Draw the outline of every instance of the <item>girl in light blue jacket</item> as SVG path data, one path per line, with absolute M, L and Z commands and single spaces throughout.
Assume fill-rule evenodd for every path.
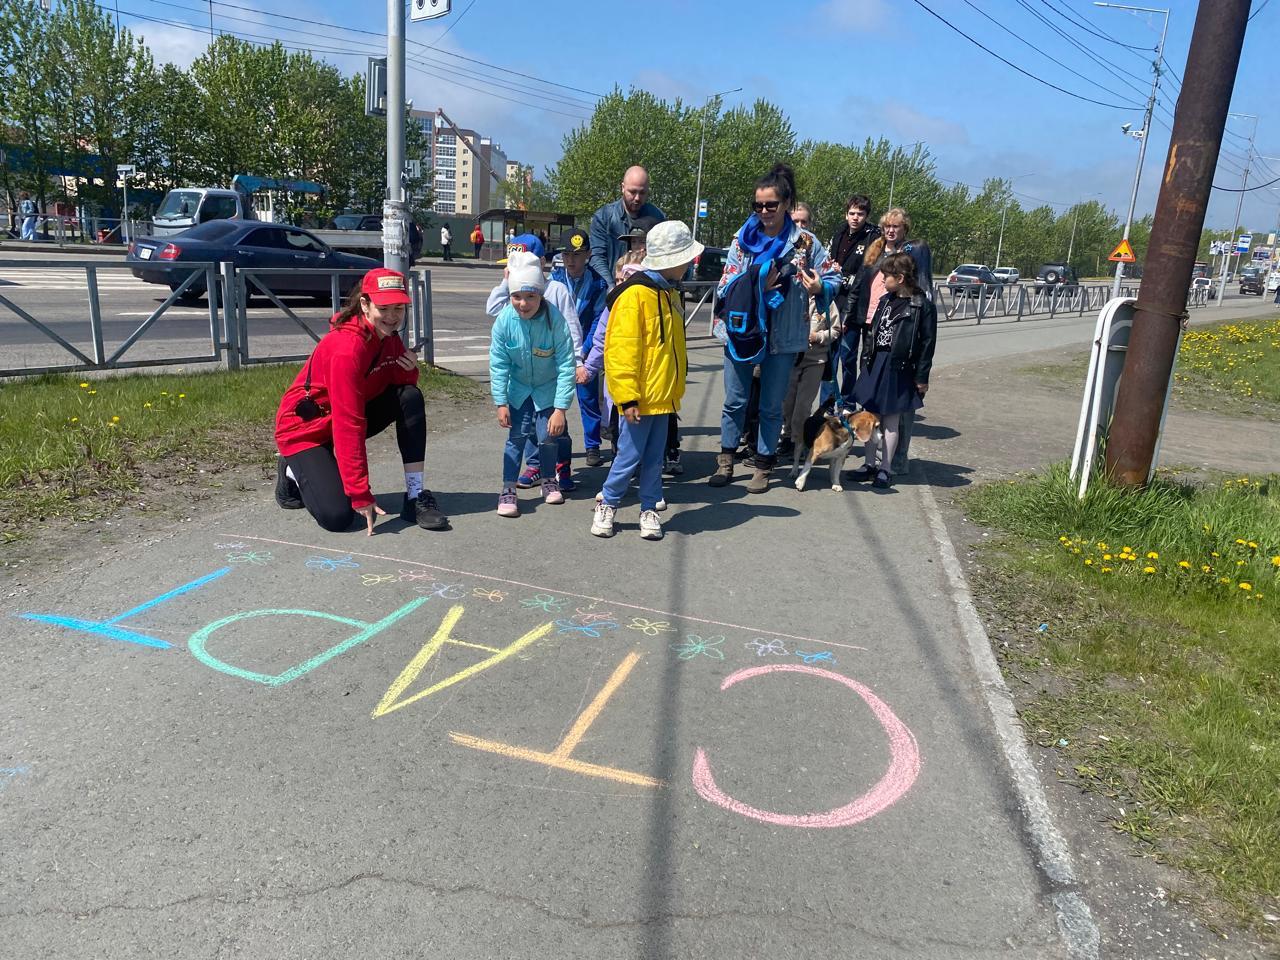
M 509 304 L 502 309 L 493 325 L 490 352 L 490 382 L 499 424 L 509 431 L 504 453 L 503 482 L 496 512 L 503 518 L 520 515 L 516 490 L 526 439 L 539 444 L 541 463 L 557 463 L 557 438 L 566 432 L 565 412 L 574 398 L 576 357 L 567 319 L 542 297 L 546 284 L 540 260 L 531 254 L 515 253 L 508 261 Z M 551 505 L 565 502 L 556 473 L 550 473 L 541 483 L 544 500 Z

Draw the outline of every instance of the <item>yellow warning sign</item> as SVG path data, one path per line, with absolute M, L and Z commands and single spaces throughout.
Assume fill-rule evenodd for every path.
M 1128 239 L 1122 239 L 1107 258 L 1112 262 L 1132 263 L 1136 262 L 1136 258 L 1132 247 Z

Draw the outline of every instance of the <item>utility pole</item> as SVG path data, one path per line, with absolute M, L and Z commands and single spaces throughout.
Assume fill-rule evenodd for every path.
M 1146 106 L 1142 130 L 1134 134 L 1140 142 L 1140 146 L 1129 208 L 1123 235 L 1124 241 L 1129 239 L 1146 150 L 1147 142 L 1150 137 L 1152 116 L 1157 97 L 1163 53 L 1167 31 L 1169 10 L 1161 8 L 1147 8 L 1100 2 L 1094 2 L 1095 6 L 1147 13 L 1161 13 L 1164 17 L 1164 22 L 1152 67 L 1153 71 L 1152 87 Z M 1119 296 L 1124 273 L 1124 262 L 1117 262 L 1112 295 L 1113 299 Z M 1125 133 L 1129 132 L 1126 124 Z
M 701 205 L 701 182 L 705 149 L 706 135 L 707 109 L 713 100 L 719 101 L 719 99 L 729 94 L 739 92 L 744 88 L 740 87 L 707 96 L 702 109 L 701 136 L 698 165 L 696 178 L 693 216 L 691 229 L 692 237 L 696 241 L 700 217 Z
M 1186 317 L 1186 294 L 1199 244 L 1249 14 L 1250 0 L 1220 0 L 1199 5 L 1185 69 L 1183 92 L 1176 106 L 1172 135 L 1139 294 L 1105 454 L 1105 471 L 1116 484 L 1132 487 L 1144 486 L 1150 474 L 1182 323 Z
M 1228 240 L 1229 246 L 1222 260 L 1217 301 L 1220 306 L 1223 302 L 1228 269 L 1232 256 L 1239 256 L 1235 253 L 1240 227 L 1240 219 L 1243 201 L 1247 189 L 1253 155 L 1258 116 L 1244 114 L 1228 113 L 1228 117 L 1234 117 L 1253 120 L 1253 129 L 1250 135 L 1249 146 L 1246 156 L 1241 188 L 1238 198 L 1233 230 Z M 1237 258 L 1237 268 L 1239 263 Z
M 410 248 L 409 239 L 409 214 L 404 192 L 405 113 L 406 106 L 405 17 L 403 0 L 387 0 L 387 98 L 386 103 L 387 155 L 387 194 L 383 210 L 383 247 L 385 267 L 403 273 L 407 272 Z
M 926 141 L 918 141 L 908 144 L 895 146 L 892 157 L 891 170 L 891 179 L 887 209 L 892 208 L 894 196 L 896 179 L 896 169 L 899 154 L 904 147 L 918 147 Z

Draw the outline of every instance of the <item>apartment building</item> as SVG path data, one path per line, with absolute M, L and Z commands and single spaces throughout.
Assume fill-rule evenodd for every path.
M 428 136 L 431 146 L 431 155 L 421 157 L 423 166 L 434 170 L 435 201 L 432 209 L 436 213 L 453 216 L 474 216 L 500 204 L 495 177 L 505 177 L 509 164 L 501 147 L 490 138 L 468 128 L 454 128 L 440 111 L 425 111 L 411 110 L 411 116 Z

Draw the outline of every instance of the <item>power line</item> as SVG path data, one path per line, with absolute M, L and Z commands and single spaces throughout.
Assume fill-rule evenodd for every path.
M 1017 40 L 1077 77 L 1108 93 L 1112 92 L 1111 88 L 1075 70 L 1029 41 L 977 6 L 970 0 L 962 0 L 965 4 Z
M 456 17 L 452 19 L 449 25 L 431 44 L 427 45 L 426 49 L 432 49 L 436 48 L 446 35 L 451 32 L 458 23 L 462 20 L 475 4 L 476 0 L 470 0 L 466 8 Z
M 1261 1 L 1257 9 L 1250 14 L 1247 21 L 1250 22 L 1264 10 L 1270 1 L 1271 0 L 1261 0 Z
M 1246 188 L 1232 188 L 1220 187 L 1215 184 L 1211 188 L 1222 192 L 1246 193 L 1268 188 L 1280 182 L 1280 177 L 1277 177 L 1269 182 Z
M 1046 86 L 1079 100 L 1108 108 L 1121 109 L 1133 109 L 1135 105 L 1127 104 L 1116 104 L 1099 101 L 1073 92 L 1041 78 L 1018 66 L 990 49 L 972 37 L 930 8 L 920 0 L 912 0 L 919 7 L 982 50 L 1018 72 Z
M 1076 18 L 1070 11 L 1064 8 L 1060 8 L 1049 0 L 1041 0 L 1044 5 L 1060 13 L 1070 21 L 1094 36 L 1125 48 L 1136 51 L 1146 51 L 1155 49 L 1125 43 L 1105 34 L 1095 30 L 1084 21 Z
M 1146 89 L 1136 86 L 1129 80 L 1125 76 L 1144 83 L 1145 79 L 1115 64 L 1110 63 L 1094 53 L 1029 4 L 1026 0 L 1017 0 L 1017 3 L 1038 20 L 1100 67 L 1143 97 L 1147 95 Z

